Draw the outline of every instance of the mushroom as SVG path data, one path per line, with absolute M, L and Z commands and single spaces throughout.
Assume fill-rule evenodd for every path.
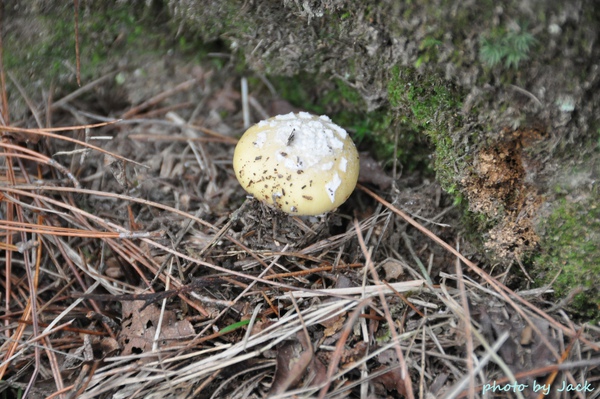
M 234 151 L 233 166 L 237 178 L 244 189 L 258 199 L 287 213 L 298 215 L 320 215 L 336 208 L 346 201 L 356 186 L 359 172 L 359 157 L 353 141 L 345 130 L 331 121 L 328 116 L 315 116 L 305 112 L 281 115 L 262 121 L 248 129 L 240 139 Z

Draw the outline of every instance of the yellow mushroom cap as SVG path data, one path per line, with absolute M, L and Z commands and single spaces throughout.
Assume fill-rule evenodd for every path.
M 315 116 L 305 112 L 281 115 L 262 121 L 248 129 L 240 139 L 234 151 L 233 166 L 238 180 L 244 189 L 255 197 L 285 212 L 298 215 L 319 215 L 336 208 L 346 201 L 356 186 L 359 170 L 359 157 L 353 141 L 344 129 L 335 124 L 326 116 Z

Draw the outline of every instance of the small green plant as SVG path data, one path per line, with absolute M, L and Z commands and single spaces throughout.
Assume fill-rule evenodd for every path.
M 432 37 L 427 37 L 419 43 L 419 48 L 420 54 L 417 60 L 414 64 L 415 68 L 419 68 L 423 64 L 427 63 L 436 59 L 437 57 L 437 51 L 438 47 L 442 45 L 441 41 Z
M 528 59 L 531 48 L 537 41 L 533 35 L 522 28 L 520 31 L 514 31 L 498 30 L 493 32 L 488 36 L 482 36 L 480 43 L 480 47 L 479 56 L 480 60 L 491 67 L 494 67 L 502 62 L 506 68 L 513 68 L 517 69 L 522 61 Z

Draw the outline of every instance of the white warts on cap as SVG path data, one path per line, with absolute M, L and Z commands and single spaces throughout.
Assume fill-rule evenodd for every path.
M 346 172 L 347 164 L 348 162 L 346 158 L 344 157 L 342 157 L 340 161 L 339 167 L 342 172 Z
M 243 187 L 258 199 L 286 212 L 298 215 L 318 215 L 329 211 L 341 205 L 351 194 L 357 182 L 359 166 L 358 153 L 350 137 L 344 129 L 336 125 L 326 116 L 314 116 L 305 112 L 281 115 L 262 121 L 248 129 L 240 139 L 234 153 L 233 165 L 237 177 Z
M 330 199 L 333 204 L 335 201 L 335 193 L 338 188 L 341 184 L 341 180 L 338 174 L 339 173 L 335 173 L 331 181 L 327 182 L 325 186 L 325 188 Z
M 254 146 L 258 148 L 262 148 L 267 138 L 267 136 L 266 132 L 259 132 L 257 136 L 256 141 L 254 141 Z

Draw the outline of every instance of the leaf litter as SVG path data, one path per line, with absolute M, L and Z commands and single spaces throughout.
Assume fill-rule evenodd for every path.
M 499 282 L 503 273 L 482 262 L 478 268 L 472 259 L 484 259 L 473 252 L 461 254 L 438 243 L 465 244 L 456 230 L 458 211 L 437 186 L 416 173 L 393 180 L 369 155 L 361 186 L 337 212 L 316 218 L 289 217 L 246 197 L 232 173 L 231 160 L 235 138 L 243 132 L 242 106 L 246 102 L 256 123 L 267 109 L 291 109 L 261 85 L 250 88 L 249 98 L 243 98 L 230 69 L 179 65 L 174 83 L 155 64 L 156 90 L 144 98 L 129 97 L 129 107 L 111 109 L 111 116 L 97 115 L 92 104 L 70 98 L 56 101 L 48 110 L 52 126 L 66 126 L 60 137 L 42 128 L 3 127 L 4 179 L 1 185 L 5 262 L 3 273 L 6 306 L 4 338 L 0 351 L 0 391 L 27 392 L 29 397 L 100 398 L 239 398 L 536 397 L 531 389 L 520 393 L 483 392 L 488 384 L 527 384 L 598 383 L 600 329 L 592 323 L 572 320 L 567 308 L 553 306 L 549 289 L 520 285 L 517 292 Z M 472 183 L 488 187 L 494 154 L 482 161 Z M 132 93 L 153 79 L 125 75 L 127 90 Z M 98 142 L 92 137 L 109 135 L 112 139 Z M 18 126 L 35 126 L 33 117 Z M 490 201 L 506 198 L 496 192 Z M 109 121 L 94 128 L 83 126 Z

